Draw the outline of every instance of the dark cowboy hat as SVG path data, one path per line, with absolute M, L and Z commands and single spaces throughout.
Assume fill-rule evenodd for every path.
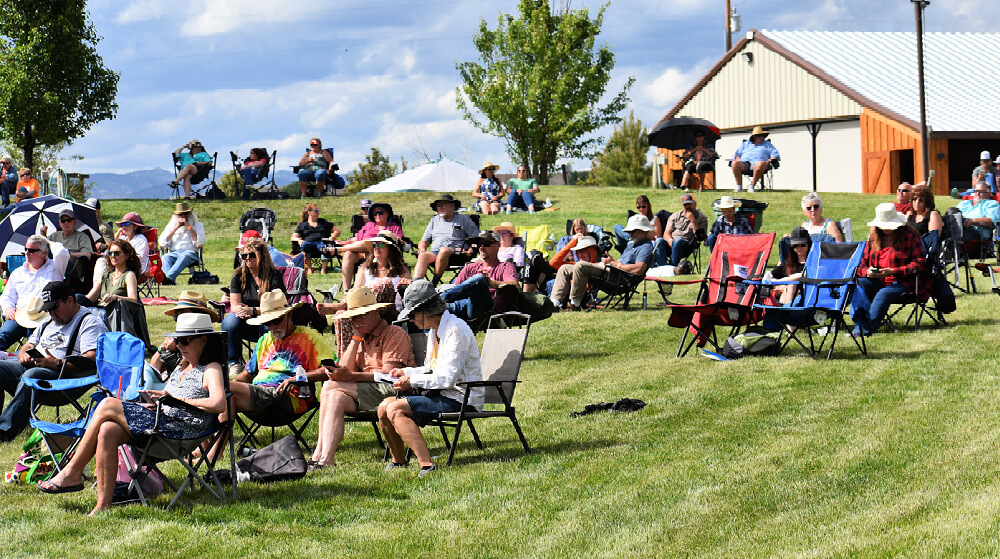
M 437 203 L 445 202 L 449 202 L 453 203 L 456 211 L 461 207 L 461 202 L 449 194 L 445 194 L 440 197 L 430 204 L 431 209 L 436 210 Z

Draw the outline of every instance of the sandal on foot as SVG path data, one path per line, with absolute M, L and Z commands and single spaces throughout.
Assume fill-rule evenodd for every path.
M 76 492 L 82 491 L 85 488 L 83 483 L 71 486 L 60 486 L 48 481 L 40 481 L 37 485 L 40 491 L 50 494 L 58 494 Z M 44 482 L 48 487 L 42 485 Z

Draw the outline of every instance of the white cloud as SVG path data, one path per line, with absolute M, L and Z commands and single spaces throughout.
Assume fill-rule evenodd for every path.
M 159 0 L 134 0 L 118 13 L 114 21 L 119 24 L 126 24 L 143 22 L 158 19 L 164 16 L 170 5 Z
M 704 61 L 686 71 L 676 67 L 670 67 L 662 71 L 656 78 L 649 82 L 643 84 L 637 80 L 637 90 L 634 96 L 635 100 L 638 104 L 650 106 L 659 109 L 668 109 L 693 87 L 696 82 L 706 73 L 712 62 Z
M 314 9 L 317 3 L 300 0 L 256 0 L 249 2 L 242 0 L 202 0 L 192 3 L 190 18 L 182 24 L 182 36 L 201 37 L 226 34 L 238 30 L 256 27 L 264 31 L 271 24 L 278 22 L 311 21 L 321 23 L 326 17 L 321 11 L 318 17 Z M 331 27 L 335 20 L 330 16 Z

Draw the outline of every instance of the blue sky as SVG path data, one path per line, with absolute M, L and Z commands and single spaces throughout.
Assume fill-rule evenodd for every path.
M 64 153 L 84 155 L 84 161 L 66 163 L 67 170 L 82 172 L 120 172 L 170 166 L 170 151 L 196 137 L 211 151 L 220 151 L 220 170 L 229 169 L 228 152 L 235 149 L 243 156 L 255 145 L 278 150 L 278 167 L 287 169 L 300 155 L 313 135 L 333 147 L 343 170 L 352 169 L 374 145 L 397 160 L 417 161 L 443 154 L 475 168 L 487 159 L 500 164 L 504 173 L 512 168 L 502 140 L 485 135 L 463 120 L 455 105 L 456 62 L 477 59 L 470 39 L 482 17 L 493 27 L 499 12 L 515 12 L 515 0 L 174 0 L 92 0 L 87 7 L 101 40 L 98 48 L 109 67 L 120 73 L 117 119 L 98 124 Z M 630 95 L 636 116 L 651 127 L 724 52 L 723 0 L 611 0 L 600 40 L 611 45 L 618 57 L 609 91 L 617 91 L 629 76 L 637 78 Z M 743 29 L 887 31 L 913 31 L 913 6 L 908 0 L 732 0 L 742 19 Z M 995 0 L 934 0 L 926 13 L 928 31 L 988 31 Z M 571 6 L 596 11 L 600 2 L 573 0 Z M 589 168 L 589 161 L 576 161 L 575 168 Z

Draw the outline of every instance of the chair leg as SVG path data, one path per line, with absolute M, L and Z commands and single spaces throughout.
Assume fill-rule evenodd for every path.
M 451 466 L 457 446 L 463 421 L 461 417 L 456 423 L 455 429 L 454 438 L 450 446 L 449 455 L 447 460 L 446 465 Z M 442 433 L 444 430 L 442 426 Z
M 515 413 L 512 411 L 509 413 L 509 417 L 527 455 L 531 453 L 528 443 L 517 420 Z
M 466 422 L 477 446 L 481 450 L 485 449 L 480 439 L 471 419 L 467 419 Z

